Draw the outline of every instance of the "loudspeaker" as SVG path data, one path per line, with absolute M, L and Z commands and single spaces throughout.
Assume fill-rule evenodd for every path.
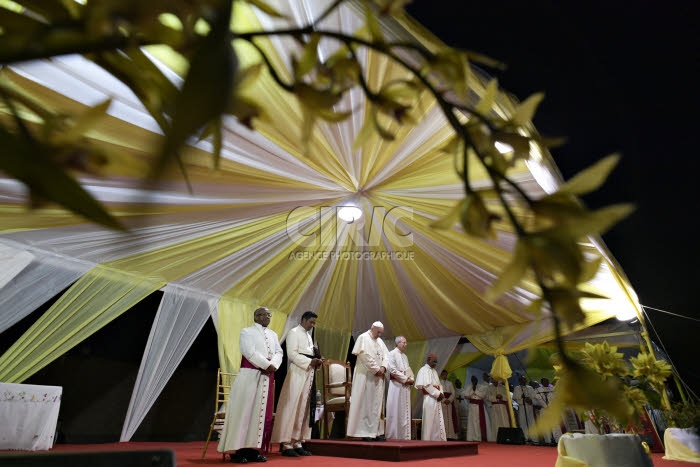
M 0 466 L 5 467 L 133 467 L 176 467 L 176 462 L 174 452 L 170 450 L 151 450 L 147 451 L 119 451 L 85 452 L 70 453 L 66 452 L 50 452 L 46 453 L 36 452 L 0 454 Z
M 521 428 L 517 427 L 516 428 L 506 427 L 500 427 L 497 434 L 497 443 L 502 444 L 522 445 L 526 442 L 524 434 Z

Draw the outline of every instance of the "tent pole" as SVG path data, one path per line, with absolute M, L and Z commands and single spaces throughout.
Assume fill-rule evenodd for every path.
M 687 400 L 686 396 L 679 379 L 677 375 L 674 370 L 673 377 L 680 395 L 683 403 L 685 405 L 687 405 Z

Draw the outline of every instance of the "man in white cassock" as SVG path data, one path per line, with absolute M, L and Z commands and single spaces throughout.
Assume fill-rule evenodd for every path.
M 384 327 L 381 322 L 377 321 L 372 324 L 371 329 L 358 336 L 352 352 L 357 358 L 352 385 L 351 400 L 346 433 L 348 437 L 359 437 L 366 441 L 380 441 L 385 440 L 383 425 L 380 421 L 383 407 L 385 380 L 389 352 L 381 337 Z
M 494 383 L 489 387 L 488 398 L 492 405 L 492 416 L 491 420 L 492 434 L 493 439 L 497 439 L 498 431 L 500 427 L 511 427 L 509 410 L 508 409 L 508 399 L 504 382 L 494 380 Z
M 469 406 L 467 433 L 466 441 L 488 441 L 490 429 L 490 421 L 485 408 L 484 399 L 486 399 L 488 394 L 488 384 L 478 384 L 478 380 L 476 376 L 472 375 L 471 380 L 471 384 L 467 386 L 465 393 Z
M 311 311 L 306 311 L 302 316 L 299 325 L 288 332 L 286 339 L 287 356 L 289 367 L 279 396 L 271 440 L 271 444 L 280 443 L 280 451 L 282 455 L 290 457 L 309 456 L 311 452 L 303 448 L 302 443 L 311 436 L 310 413 L 310 407 L 311 393 L 316 394 L 313 387 L 315 371 L 322 365 L 322 359 L 317 357 L 311 333 L 316 323 L 317 314 Z
M 446 435 L 448 440 L 456 440 L 459 429 L 459 421 L 455 404 L 456 395 L 454 386 L 448 379 L 448 373 L 446 370 L 442 370 L 440 376 L 440 384 L 445 398 L 442 401 L 442 409 Z
M 545 409 L 552 403 L 552 399 L 554 396 L 553 388 L 549 383 L 548 378 L 544 377 L 541 380 L 541 384 L 535 391 L 540 397 L 543 409 Z M 560 427 L 555 426 L 551 430 L 547 430 L 543 435 L 544 444 L 549 445 L 557 445 L 558 441 L 562 434 Z
M 532 387 L 528 385 L 525 376 L 519 377 L 519 385 L 514 388 L 513 395 L 513 400 L 517 402 L 519 408 L 518 413 L 518 418 L 519 424 L 523 431 L 529 443 L 534 444 L 538 444 L 538 439 L 536 435 L 530 433 L 530 427 L 534 425 L 535 419 L 535 407 L 538 397 Z
M 230 453 L 231 463 L 264 462 L 268 460 L 257 449 L 269 452 L 269 447 L 274 409 L 274 372 L 282 363 L 283 353 L 276 333 L 268 328 L 272 315 L 266 307 L 260 307 L 254 311 L 254 325 L 241 330 L 240 337 L 241 367 L 231 387 L 224 425 L 217 448 L 219 452 Z
M 429 354 L 427 358 L 426 363 L 419 371 L 416 377 L 415 387 L 423 393 L 422 421 L 421 436 L 421 440 L 432 441 L 446 441 L 446 434 L 441 401 L 445 398 L 440 385 L 440 381 L 435 368 L 438 362 L 437 358 L 435 354 Z
M 407 440 L 411 440 L 411 388 L 414 382 L 414 374 L 408 363 L 408 359 L 404 352 L 408 342 L 404 336 L 395 337 L 396 348 L 389 352 L 388 362 L 389 382 L 386 405 L 386 438 Z
M 458 438 L 462 440 L 466 440 L 469 404 L 465 395 L 466 393 L 466 388 L 462 387 L 461 379 L 456 379 L 454 383 L 455 389 L 457 395 L 455 401 L 456 406 L 459 419 L 459 426 L 460 430 Z

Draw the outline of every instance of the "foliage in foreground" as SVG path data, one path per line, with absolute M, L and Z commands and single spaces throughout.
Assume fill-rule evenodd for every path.
M 538 420 L 536 429 L 541 431 L 556 424 L 565 408 L 575 409 L 582 414 L 587 413 L 582 418 L 591 418 L 595 424 L 617 422 L 628 431 L 635 431 L 639 425 L 640 414 L 644 412 L 646 404 L 656 409 L 660 407 L 665 380 L 671 375 L 671 366 L 663 360 L 658 360 L 648 353 L 642 352 L 626 361 L 623 354 L 617 351 L 617 347 L 603 342 L 599 344 L 586 343 L 581 351 L 571 356 L 573 363 L 565 366 L 555 365 L 558 380 L 555 387 L 557 396 L 553 398 L 553 402 Z
M 536 312 L 551 312 L 562 355 L 559 389 L 561 403 L 591 399 L 623 418 L 623 391 L 615 379 L 601 379 L 599 384 L 578 385 L 596 374 L 567 355 L 559 339 L 565 326 L 570 328 L 583 321 L 581 298 L 602 298 L 580 287 L 592 279 L 600 267 L 601 258 L 585 258 L 580 241 L 602 233 L 633 210 L 630 205 L 616 205 L 590 211 L 579 197 L 600 187 L 619 159 L 610 155 L 572 179 L 548 196 L 533 200 L 508 173 L 518 161 L 528 159 L 534 148 L 547 152 L 548 142 L 533 131 L 531 121 L 544 95 L 531 95 L 505 117 L 492 110 L 501 92 L 494 79 L 476 101 L 467 99 L 474 79 L 470 61 L 488 67 L 499 65 L 485 56 L 444 46 L 434 52 L 415 42 L 393 42 L 385 38 L 380 23 L 381 15 L 399 15 L 405 0 L 358 1 L 365 13 L 365 26 L 351 34 L 323 27 L 323 20 L 348 1 L 335 0 L 310 24 L 292 28 L 248 31 L 231 29 L 231 17 L 241 0 L 92 0 L 82 3 L 72 1 L 0 0 L 0 66 L 71 53 L 81 53 L 128 86 L 164 131 L 163 145 L 152 161 L 152 177 L 173 160 L 183 166 L 180 155 L 184 146 L 193 139 L 211 138 L 215 149 L 213 164 L 217 166 L 222 138 L 222 115 L 231 115 L 252 128 L 265 110 L 243 91 L 259 73 L 269 73 L 281 89 L 296 97 L 304 110 L 301 140 L 308 140 L 318 121 L 337 122 L 349 117 L 353 109 L 337 108 L 345 92 L 360 87 L 371 106 L 354 146 L 360 149 L 374 134 L 388 141 L 396 137 L 396 125 L 413 125 L 420 100 L 427 94 L 434 99 L 455 134 L 442 150 L 452 159 L 464 186 L 464 198 L 432 226 L 439 229 L 460 225 L 466 234 L 486 239 L 494 234 L 494 222 L 504 222 L 518 237 L 512 260 L 488 293 L 493 301 L 528 275 L 539 285 L 541 298 L 530 306 Z M 109 102 L 99 104 L 82 115 L 52 114 L 35 97 L 24 94 L 0 71 L 0 146 L 0 170 L 28 186 L 32 205 L 54 202 L 102 225 L 121 229 L 120 223 L 75 180 L 75 173 L 98 173 L 110 155 L 87 138 L 93 121 L 108 110 Z M 373 89 L 356 51 L 366 47 L 391 59 L 405 70 L 405 77 Z M 190 65 L 181 88 L 175 87 L 143 51 L 142 45 L 167 45 Z M 298 45 L 289 70 L 276 68 L 259 39 L 274 36 L 292 37 Z M 467 161 L 478 161 L 493 182 L 489 190 L 475 190 Z M 243 42 L 259 52 L 258 63 L 241 69 L 233 46 Z M 322 40 L 337 44 L 336 52 L 322 61 L 317 49 Z M 262 0 L 246 1 L 274 18 L 284 16 Z M 496 200 L 498 207 L 486 202 L 487 196 Z M 503 153 L 496 143 L 508 145 Z

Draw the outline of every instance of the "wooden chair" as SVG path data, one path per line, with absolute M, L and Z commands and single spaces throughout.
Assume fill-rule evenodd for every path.
M 324 409 L 324 429 L 322 435 L 322 439 L 328 439 L 331 431 L 330 414 L 337 412 L 345 412 L 345 426 L 347 429 L 347 424 L 350 406 L 350 402 L 352 383 L 351 367 L 349 362 L 345 362 L 334 360 L 324 360 L 322 368 L 323 387 L 322 398 Z
M 225 420 L 226 412 L 231 386 L 236 374 L 223 372 L 219 368 L 217 372 L 216 394 L 215 401 L 215 409 L 214 414 L 204 448 L 202 456 L 204 460 L 207 451 L 208 445 L 211 439 L 212 433 L 215 431 L 220 434 L 223 429 Z M 227 455 L 223 454 L 224 461 Z

